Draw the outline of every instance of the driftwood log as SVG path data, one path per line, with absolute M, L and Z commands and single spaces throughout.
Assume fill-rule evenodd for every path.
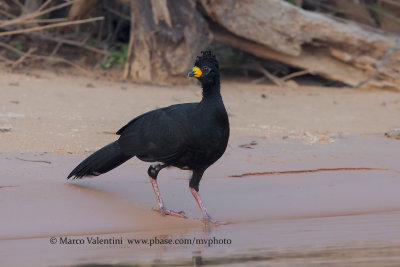
M 400 90 L 400 54 L 399 44 L 393 36 L 385 35 L 371 29 L 363 28 L 354 23 L 337 21 L 322 15 L 303 10 L 284 1 L 276 0 L 248 0 L 244 1 L 232 0 L 200 0 L 201 5 L 209 19 L 215 40 L 232 46 L 260 57 L 279 61 L 300 68 L 329 79 L 341 82 L 354 87 L 361 85 L 396 90 Z M 368 83 L 362 83 L 368 79 Z
M 123 77 L 139 82 L 170 84 L 181 79 L 191 65 L 196 55 L 207 45 L 211 38 L 217 41 L 262 58 L 275 60 L 316 75 L 354 87 L 369 87 L 395 90 L 400 91 L 400 40 L 391 35 L 387 35 L 372 28 L 347 21 L 339 21 L 317 13 L 306 11 L 283 0 L 118 0 L 120 2 L 131 5 L 131 31 L 128 57 Z M 83 17 L 95 4 L 97 0 L 81 1 L 77 0 L 71 9 L 70 18 Z M 340 6 L 351 7 L 353 1 L 336 0 Z M 358 10 L 358 17 L 367 17 L 363 23 L 372 25 L 367 16 L 360 16 L 368 10 Z M 301 5 L 301 0 L 295 0 L 296 5 Z
M 208 26 L 205 20 L 196 9 L 196 5 L 194 0 L 150 0 L 146 1 L 138 0 L 131 0 L 131 32 L 128 56 L 124 76 L 138 82 L 167 84 L 184 82 L 182 74 L 187 73 L 189 67 L 193 64 L 193 60 L 200 50 L 207 45 L 211 37 Z

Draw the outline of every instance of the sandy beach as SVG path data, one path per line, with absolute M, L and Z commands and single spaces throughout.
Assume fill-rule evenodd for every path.
M 399 140 L 385 138 L 384 132 L 400 127 L 400 94 L 387 91 L 360 91 L 353 89 L 312 87 L 281 88 L 265 85 L 251 85 L 230 80 L 223 81 L 222 92 L 230 118 L 232 135 L 226 152 L 221 159 L 207 170 L 200 185 L 200 192 L 209 211 L 215 218 L 230 223 L 216 227 L 206 227 L 198 220 L 201 214 L 188 189 L 189 172 L 171 168 L 161 171 L 159 178 L 160 189 L 168 208 L 185 211 L 189 219 L 163 217 L 152 209 L 156 202 L 147 174 L 148 163 L 133 159 L 113 171 L 92 179 L 67 181 L 66 176 L 84 157 L 116 138 L 113 133 L 134 117 L 148 110 L 173 104 L 200 100 L 201 92 L 197 85 L 169 87 L 139 85 L 40 72 L 27 74 L 0 73 L 0 128 L 9 129 L 0 133 L 0 263 L 5 266 L 75 266 L 85 264 L 119 264 L 123 266 L 152 265 L 185 266 L 217 265 L 288 266 L 391 266 L 400 264 L 400 196 Z M 108 244 L 90 244 L 91 237 Z M 174 244 L 157 244 L 161 239 Z

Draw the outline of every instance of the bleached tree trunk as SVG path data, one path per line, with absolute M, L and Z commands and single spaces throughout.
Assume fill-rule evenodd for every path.
M 98 0 L 80 0 L 75 2 L 74 2 L 69 12 L 69 19 L 73 20 L 77 19 L 81 19 L 85 17 L 95 6 L 98 2 Z
M 210 34 L 208 26 L 204 19 L 196 9 L 196 5 L 194 0 L 131 0 L 131 32 L 129 50 L 124 76 L 138 82 L 168 84 L 182 82 L 188 69 L 193 63 L 195 56 L 199 54 L 199 51 L 207 45 L 210 39 Z

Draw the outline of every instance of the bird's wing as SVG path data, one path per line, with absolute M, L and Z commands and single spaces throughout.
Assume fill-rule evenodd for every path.
M 152 110 L 154 111 L 150 111 L 138 116 L 138 117 L 135 118 L 130 121 L 115 133 L 118 135 L 123 135 L 125 131 L 129 131 L 130 128 L 135 122 L 136 121 L 152 112 L 156 111 L 158 110 Z
M 190 125 L 188 115 L 195 107 L 196 103 L 187 103 L 168 107 L 151 111 L 140 116 L 131 121 L 117 132 L 120 136 L 119 142 L 122 153 L 129 155 L 135 155 L 144 160 L 151 161 L 167 161 L 176 157 L 185 152 L 189 136 L 188 131 L 191 129 L 186 129 L 184 125 Z

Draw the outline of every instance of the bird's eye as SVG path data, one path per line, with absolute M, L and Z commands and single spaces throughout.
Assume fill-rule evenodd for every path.
M 206 66 L 205 65 L 202 69 L 203 75 L 208 75 L 206 74 L 210 73 L 211 69 L 210 67 Z

